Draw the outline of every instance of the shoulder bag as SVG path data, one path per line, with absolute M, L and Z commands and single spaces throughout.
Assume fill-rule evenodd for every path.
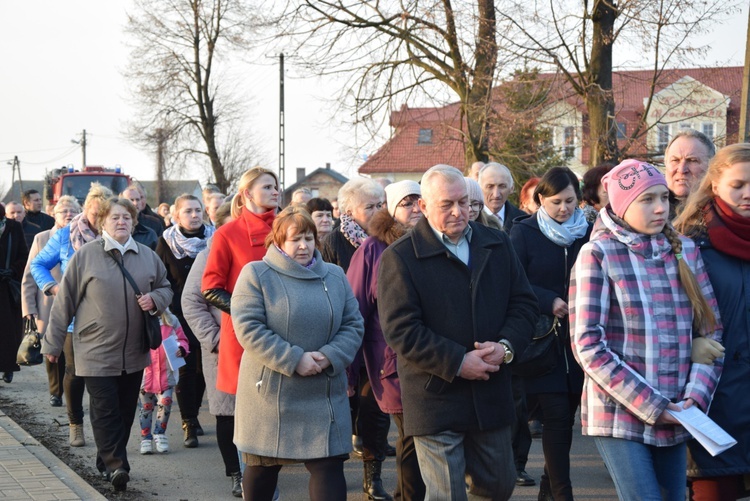
M 23 366 L 32 366 L 41 364 L 43 360 L 41 349 L 40 337 L 34 317 L 24 318 L 24 334 L 17 352 L 17 357 L 16 364 Z
M 551 373 L 556 367 L 561 348 L 557 330 L 560 326 L 559 319 L 555 316 L 542 314 L 537 322 L 531 344 L 527 348 L 511 365 L 513 373 L 522 377 L 538 377 Z
M 158 316 L 152 315 L 149 312 L 141 310 L 144 318 L 143 352 L 159 348 L 162 342 L 161 329 Z M 135 292 L 138 299 L 143 295 L 140 291 L 133 278 L 120 261 L 119 262 L 111 253 L 110 256 L 118 265 L 123 275 L 127 280 Z

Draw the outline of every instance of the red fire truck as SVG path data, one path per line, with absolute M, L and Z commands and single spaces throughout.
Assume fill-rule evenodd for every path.
M 93 182 L 97 182 L 112 190 L 113 194 L 118 195 L 130 184 L 131 178 L 123 173 L 120 167 L 108 168 L 101 166 L 87 166 L 80 170 L 75 170 L 71 167 L 64 167 L 53 170 L 46 175 L 44 189 L 44 198 L 52 204 L 56 204 L 60 197 L 64 195 L 73 195 L 82 205 Z

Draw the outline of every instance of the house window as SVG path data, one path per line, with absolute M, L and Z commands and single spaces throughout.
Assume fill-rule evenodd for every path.
M 573 157 L 575 152 L 575 127 L 571 126 L 565 126 L 563 132 L 563 155 L 565 159 L 569 159 Z
M 679 126 L 680 128 L 680 130 L 690 129 L 694 128 L 692 126 L 692 123 L 688 122 L 681 122 Z
M 714 140 L 714 123 L 707 122 L 703 122 L 701 128 L 701 132 L 705 135 L 712 141 Z
M 432 144 L 432 139 L 433 129 L 421 128 L 419 131 L 418 144 Z
M 617 127 L 617 140 L 623 140 L 627 139 L 627 126 L 626 122 L 618 122 L 616 123 Z
M 657 124 L 657 136 L 656 149 L 657 153 L 664 153 L 669 142 L 670 138 L 670 126 L 667 124 Z

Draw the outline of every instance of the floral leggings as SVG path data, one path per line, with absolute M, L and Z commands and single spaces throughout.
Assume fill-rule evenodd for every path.
M 172 402 L 173 386 L 161 393 L 150 393 L 141 389 L 139 397 L 140 405 L 141 409 L 139 418 L 140 422 L 142 439 L 149 440 L 153 438 L 152 433 L 156 435 L 164 434 L 166 430 L 171 411 Z M 154 407 L 156 407 L 156 414 L 155 421 L 152 417 L 154 412 Z

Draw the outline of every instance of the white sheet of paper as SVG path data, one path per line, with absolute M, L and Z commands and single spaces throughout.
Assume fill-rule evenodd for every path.
M 179 368 L 185 365 L 186 363 L 183 357 L 177 357 L 176 354 L 179 349 L 179 343 L 174 335 L 171 335 L 162 341 L 162 345 L 164 349 L 169 365 L 173 372 L 177 372 Z
M 704 413 L 697 406 L 691 406 L 690 408 L 684 409 L 680 412 L 675 412 L 668 410 L 692 435 L 713 457 L 735 445 L 737 441 Z

